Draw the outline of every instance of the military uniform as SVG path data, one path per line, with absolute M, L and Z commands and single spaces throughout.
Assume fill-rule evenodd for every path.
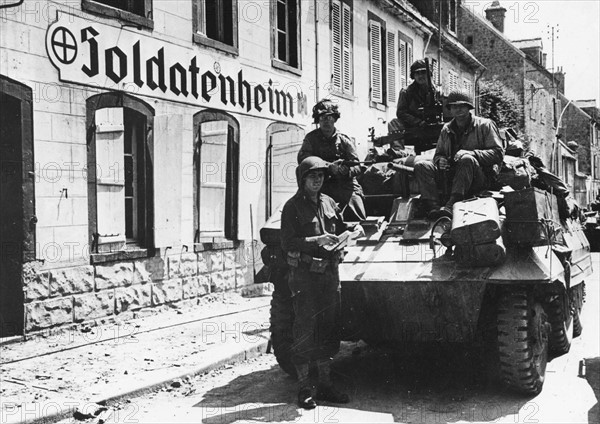
M 289 272 L 288 282 L 292 293 L 295 316 L 293 331 L 294 338 L 293 353 L 293 363 L 304 364 L 321 359 L 329 359 L 338 352 L 340 343 L 339 326 L 340 300 L 340 287 L 338 271 L 340 253 L 328 251 L 314 242 L 307 242 L 306 238 L 327 233 L 340 234 L 347 229 L 341 217 L 333 198 L 319 193 L 316 205 L 301 189 L 284 205 L 281 221 L 281 247 L 288 256 Z
M 336 131 L 331 137 L 326 137 L 320 129 L 315 129 L 306 135 L 297 158 L 299 163 L 306 158 L 310 156 L 317 156 L 326 161 L 331 162 L 341 159 L 355 162 L 359 161 L 354 144 L 349 137 Z M 326 194 L 338 202 L 340 209 L 344 210 L 347 206 L 352 212 L 354 216 L 350 216 L 350 220 L 364 220 L 366 216 L 363 200 L 363 194 L 361 186 L 358 183 L 356 177 L 361 174 L 361 169 L 359 165 L 349 167 L 349 171 L 348 175 L 341 175 L 333 176 L 323 184 L 322 193 Z
M 504 154 L 503 145 L 497 127 L 491 120 L 471 115 L 471 121 L 464 132 L 460 132 L 454 121 L 445 124 L 441 131 L 433 161 L 426 161 L 418 162 L 415 166 L 415 176 L 418 182 L 422 199 L 438 201 L 438 191 L 435 181 L 437 168 L 440 158 L 444 157 L 449 159 L 451 166 L 448 177 L 451 182 L 451 194 L 464 197 L 487 187 L 495 171 L 494 164 L 499 169 Z M 465 156 L 455 163 L 452 159 L 459 150 L 468 150 L 473 152 L 473 156 Z
M 420 85 L 415 81 L 406 88 L 401 90 L 398 98 L 396 114 L 397 119 L 396 126 L 397 126 L 396 130 L 418 127 L 423 121 L 418 115 L 420 109 L 429 103 L 434 103 L 427 100 L 430 95 L 426 87 Z

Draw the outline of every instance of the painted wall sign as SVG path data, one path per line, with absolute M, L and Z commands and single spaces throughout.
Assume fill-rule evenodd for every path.
M 250 67 L 243 67 L 239 62 L 219 56 L 217 60 L 200 48 L 187 48 L 156 39 L 134 30 L 113 27 L 58 11 L 56 21 L 49 26 L 46 35 L 46 50 L 51 62 L 59 70 L 59 80 L 117 90 L 182 102 L 288 121 L 305 120 L 308 113 L 306 96 L 299 81 L 280 78 L 273 80 L 273 74 Z

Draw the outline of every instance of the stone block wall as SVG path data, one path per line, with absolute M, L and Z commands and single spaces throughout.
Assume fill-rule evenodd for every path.
M 170 248 L 160 256 L 139 259 L 90 265 L 83 265 L 51 269 L 44 269 L 27 263 L 28 271 L 24 272 L 25 318 L 25 332 L 29 332 L 112 317 L 125 312 L 153 308 L 166 304 L 177 304 L 214 293 L 232 291 L 246 292 L 253 283 L 251 243 L 240 242 L 238 246 L 228 243 L 205 245 L 205 251 L 172 253 Z M 257 250 L 254 257 L 260 262 L 260 256 Z

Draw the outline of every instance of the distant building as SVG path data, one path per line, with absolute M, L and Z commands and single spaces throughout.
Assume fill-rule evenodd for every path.
M 587 178 L 592 175 L 591 134 L 589 118 L 575 103 L 570 103 L 564 94 L 565 75 L 561 68 L 551 71 L 547 69 L 546 56 L 541 38 L 536 38 L 510 41 L 503 33 L 506 9 L 496 0 L 485 10 L 486 18 L 479 16 L 464 5 L 459 6 L 458 21 L 458 39 L 488 68 L 482 79 L 498 79 L 512 92 L 516 94 L 521 116 L 518 130 L 524 133 L 526 141 L 542 158 L 551 169 L 565 180 L 580 203 L 587 204 L 591 182 L 586 183 Z

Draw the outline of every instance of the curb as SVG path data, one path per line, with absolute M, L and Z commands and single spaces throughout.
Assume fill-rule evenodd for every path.
M 12 421 L 4 419 L 9 418 L 10 413 L 2 410 L 2 424 L 16 423 L 31 424 L 50 424 L 67 418 L 72 415 L 78 405 L 87 405 L 96 404 L 105 405 L 108 403 L 142 395 L 169 385 L 175 380 L 182 379 L 206 373 L 226 365 L 238 363 L 258 356 L 266 351 L 269 341 L 265 340 L 242 349 L 216 361 L 186 371 L 182 373 L 170 375 L 156 380 L 150 383 L 144 383 L 139 386 L 108 395 L 104 395 L 84 402 L 71 400 L 68 402 L 63 402 L 67 409 L 61 409 L 59 402 L 54 402 L 57 406 L 46 413 L 42 412 L 41 415 L 29 420 Z M 21 411 L 21 415 L 35 413 L 30 408 L 26 408 L 25 411 Z

